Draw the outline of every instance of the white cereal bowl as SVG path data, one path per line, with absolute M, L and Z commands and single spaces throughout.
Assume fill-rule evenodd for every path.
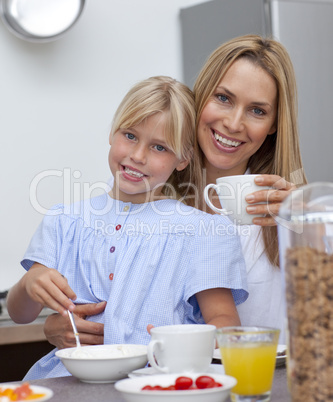
M 58 350 L 55 354 L 59 357 L 66 368 L 71 374 L 83 382 L 92 383 L 111 383 L 127 377 L 128 373 L 134 370 L 145 367 L 148 361 L 147 354 L 147 345 L 121 344 L 113 344 L 111 345 L 101 345 L 83 346 L 79 349 L 75 347 Z
M 226 400 L 230 394 L 231 389 L 236 385 L 237 381 L 234 377 L 220 374 L 194 373 L 183 373 L 181 374 L 162 374 L 124 379 L 116 382 L 115 387 L 122 395 L 127 402 L 213 402 L 222 402 Z M 210 375 L 216 382 L 220 382 L 223 386 L 221 387 L 202 389 L 174 390 L 148 390 L 142 391 L 142 388 L 147 385 L 153 386 L 158 385 L 166 387 L 174 384 L 177 377 L 182 376 L 192 377 L 193 381 L 201 375 Z

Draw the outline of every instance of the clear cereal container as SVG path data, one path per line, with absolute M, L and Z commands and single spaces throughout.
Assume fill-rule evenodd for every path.
M 321 402 L 333 401 L 333 183 L 313 183 L 295 190 L 283 203 L 277 218 L 278 226 L 280 263 L 283 275 L 283 285 L 285 292 L 287 327 L 287 360 L 288 382 L 292 402 Z

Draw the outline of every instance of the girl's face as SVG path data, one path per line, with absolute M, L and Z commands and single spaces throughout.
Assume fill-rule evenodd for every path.
M 115 179 L 113 188 L 110 194 L 114 198 L 125 202 L 138 203 L 142 203 L 155 200 L 161 197 L 161 191 L 163 186 L 169 178 L 174 170 L 182 170 L 187 166 L 188 162 L 179 160 L 166 144 L 164 131 L 165 123 L 165 113 L 156 113 L 145 120 L 137 126 L 127 129 L 119 129 L 110 140 L 111 148 L 109 154 L 109 163 L 111 171 Z
M 277 100 L 277 88 L 274 79 L 264 70 L 246 59 L 238 59 L 229 69 L 214 91 L 213 95 L 208 101 L 202 112 L 198 126 L 198 140 L 205 157 L 204 163 L 209 175 L 217 177 L 240 174 L 244 174 L 250 157 L 259 149 L 268 135 L 273 134 L 276 130 Z

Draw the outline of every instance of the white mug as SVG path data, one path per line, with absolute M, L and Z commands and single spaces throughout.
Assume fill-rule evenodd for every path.
M 224 215 L 228 215 L 233 222 L 238 225 L 247 225 L 251 224 L 254 217 L 262 217 L 265 215 L 255 214 L 251 215 L 247 213 L 246 208 L 249 205 L 244 198 L 249 194 L 259 190 L 266 190 L 270 188 L 266 186 L 260 186 L 254 183 L 254 178 L 259 175 L 252 174 L 254 175 L 240 175 L 221 177 L 216 180 L 216 184 L 210 184 L 205 187 L 204 192 L 204 198 L 208 206 L 215 212 Z M 209 189 L 211 188 L 215 189 L 216 193 L 218 194 L 222 209 L 215 207 L 209 198 Z
M 216 328 L 214 325 L 198 324 L 185 324 L 181 325 L 173 325 L 156 327 L 151 330 L 151 340 L 148 346 L 148 357 L 150 365 L 160 372 L 165 373 L 202 372 L 206 372 L 212 361 L 215 345 L 215 336 Z

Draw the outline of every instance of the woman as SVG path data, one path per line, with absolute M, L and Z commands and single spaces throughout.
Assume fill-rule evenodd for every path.
M 247 35 L 233 39 L 222 45 L 211 54 L 199 75 L 194 86 L 197 115 L 197 136 L 205 175 L 206 183 L 215 183 L 218 177 L 248 174 L 261 174 L 256 180 L 258 185 L 269 186 L 273 189 L 255 192 L 247 198 L 249 214 L 265 214 L 265 217 L 253 219 L 254 225 L 240 228 L 243 254 L 246 260 L 249 297 L 246 302 L 237 307 L 243 325 L 261 325 L 277 327 L 281 330 L 280 343 L 285 343 L 283 295 L 281 289 L 281 278 L 279 266 L 277 228 L 274 218 L 278 213 L 281 203 L 295 186 L 291 182 L 301 185 L 306 183 L 300 154 L 297 121 L 297 99 L 296 82 L 293 67 L 288 53 L 279 42 L 254 35 Z M 216 206 L 221 207 L 217 196 L 212 201 Z M 264 204 L 254 205 L 260 201 Z
M 253 193 L 247 200 L 249 204 L 247 209 L 249 214 L 265 214 L 265 217 L 252 219 L 254 224 L 240 230 L 242 248 L 247 267 L 249 294 L 248 301 L 236 307 L 243 325 L 261 325 L 277 327 L 281 330 L 280 343 L 285 343 L 283 295 L 281 288 L 281 276 L 279 266 L 277 230 L 274 217 L 278 214 L 281 203 L 295 187 L 306 183 L 300 154 L 297 121 L 297 99 L 296 82 L 293 67 L 288 53 L 279 42 L 254 35 L 246 35 L 231 40 L 223 44 L 212 53 L 203 67 L 194 85 L 197 113 L 197 138 L 199 144 L 205 184 L 214 183 L 218 177 L 251 173 L 262 175 L 256 179 L 257 185 L 270 186 L 272 190 L 264 190 Z M 103 326 L 83 320 L 86 315 L 98 314 L 105 304 L 85 306 L 77 306 L 77 325 L 81 341 L 85 344 L 103 343 Z M 60 348 L 74 346 L 74 339 L 69 322 L 54 314 L 46 320 L 45 333 L 50 342 Z M 203 201 L 201 182 L 198 186 L 200 198 L 196 200 L 197 208 L 206 209 Z M 220 208 L 217 196 L 212 202 Z

